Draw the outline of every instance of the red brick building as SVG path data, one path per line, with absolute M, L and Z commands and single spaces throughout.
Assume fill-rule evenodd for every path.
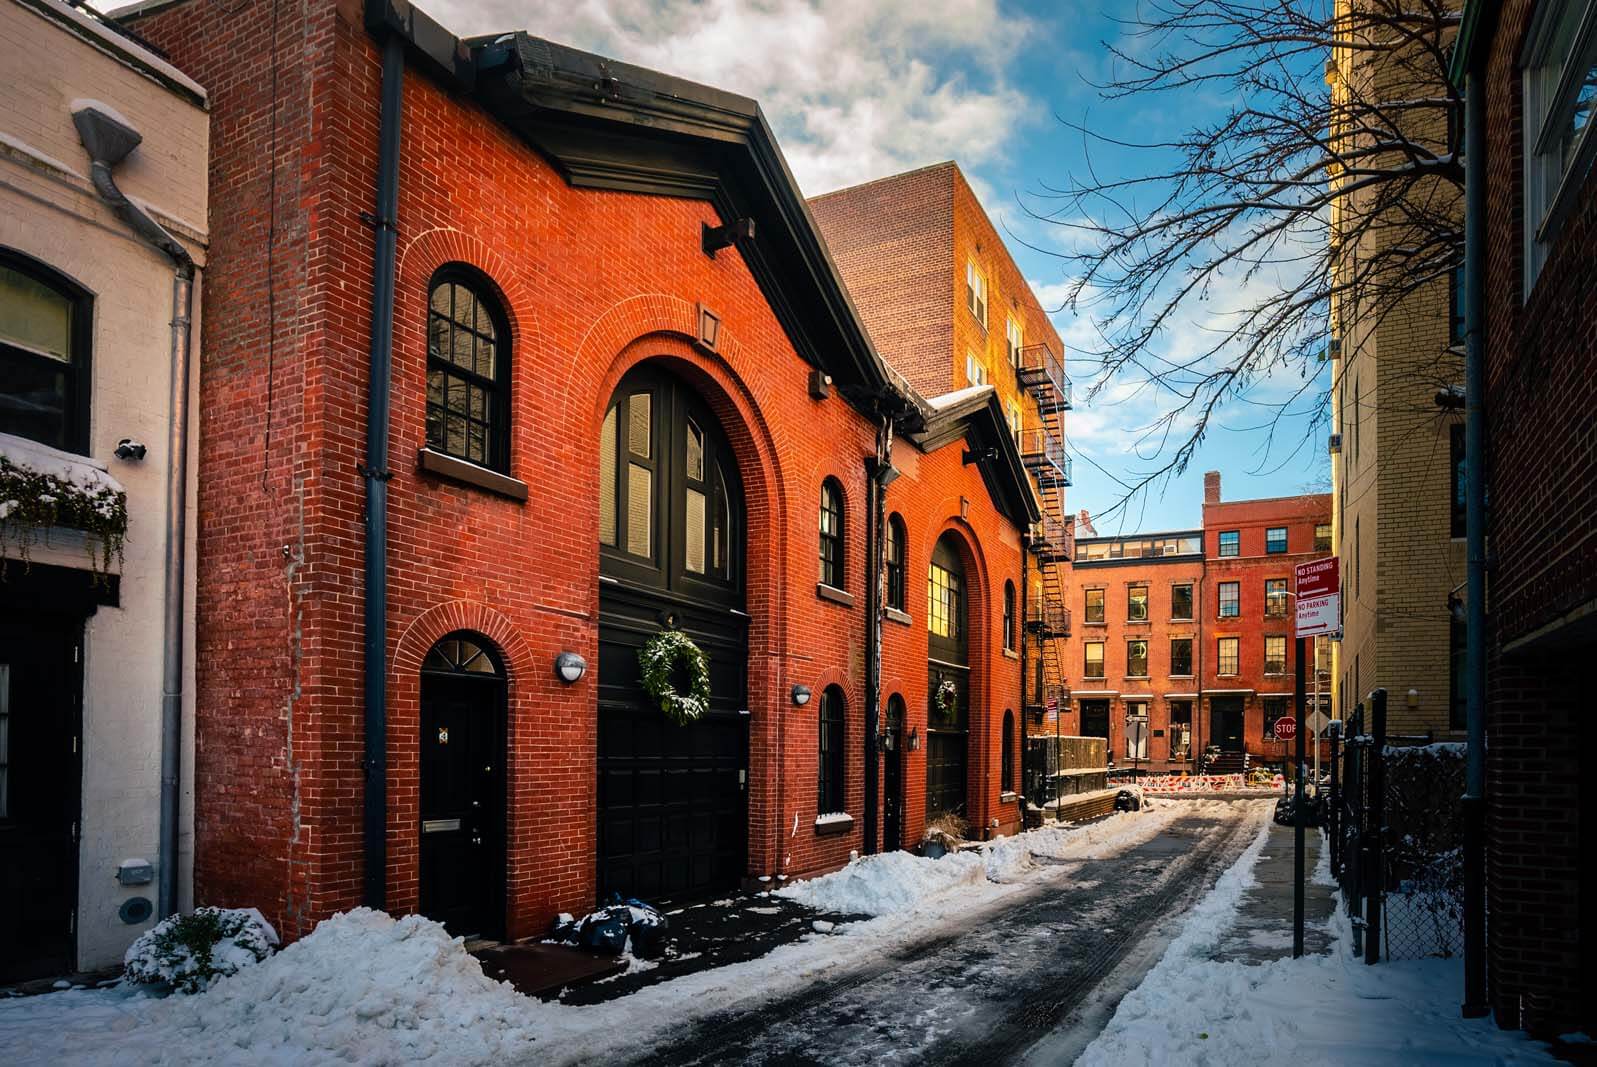
M 1070 581 L 1074 631 L 1067 643 L 1066 668 L 1071 684 L 1067 731 L 1108 738 L 1110 757 L 1117 767 L 1181 774 L 1205 768 L 1232 773 L 1250 765 L 1282 765 L 1290 746 L 1273 738 L 1274 719 L 1294 713 L 1296 657 L 1292 615 L 1294 565 L 1330 554 L 1330 497 L 1324 494 L 1231 502 L 1221 501 L 1220 474 L 1206 473 L 1203 529 L 1076 538 Z M 1322 707 L 1329 708 L 1329 687 L 1322 694 Z M 1203 761 L 1211 746 L 1219 753 Z
M 200 488 L 195 895 L 201 903 L 258 905 L 291 936 L 359 902 L 437 916 L 458 932 L 522 938 L 613 891 L 660 900 L 830 869 L 850 854 L 917 842 L 929 800 L 985 829 L 1015 826 L 1018 603 L 1024 531 L 1039 514 L 1004 413 L 991 387 L 926 399 L 878 356 L 755 102 L 520 34 L 466 42 L 404 3 L 309 2 L 266 23 L 256 8 L 175 1 L 144 6 L 132 25 L 213 86 L 212 267 L 205 295 Z M 708 654 L 708 706 L 690 725 L 673 725 L 640 686 L 640 649 L 676 629 Z M 684 691 L 694 675 L 680 663 L 667 679 Z
M 1469 404 L 1484 429 L 1485 541 L 1475 554 L 1484 568 L 1484 625 L 1485 1001 L 1498 1024 L 1546 1037 L 1573 1030 L 1597 1033 L 1597 805 L 1597 790 L 1587 757 L 1597 745 L 1597 719 L 1592 714 L 1591 665 L 1597 657 L 1597 320 L 1597 142 L 1589 97 L 1597 62 L 1597 5 L 1589 0 L 1467 2 L 1452 74 L 1467 95 L 1470 181 L 1466 316 L 1479 375 L 1471 378 Z
M 1274 719 L 1293 714 L 1297 660 L 1293 628 L 1294 566 L 1331 554 L 1331 499 L 1329 494 L 1223 502 L 1219 473 L 1205 474 L 1204 530 L 1205 560 L 1201 613 L 1204 631 L 1201 677 L 1203 696 L 1200 713 L 1205 744 L 1218 747 L 1223 756 L 1246 752 L 1251 762 L 1282 763 L 1289 755 L 1289 744 L 1274 739 Z M 1330 711 L 1329 684 L 1321 693 L 1323 710 Z

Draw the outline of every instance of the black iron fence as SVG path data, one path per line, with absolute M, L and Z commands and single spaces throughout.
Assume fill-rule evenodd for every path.
M 1425 738 L 1389 738 L 1386 727 L 1386 691 L 1378 689 L 1332 734 L 1331 777 L 1325 824 L 1332 871 L 1341 886 L 1343 902 L 1352 924 L 1355 950 L 1368 962 L 1456 955 L 1462 949 L 1462 821 L 1458 804 L 1464 788 L 1463 745 L 1412 744 Z

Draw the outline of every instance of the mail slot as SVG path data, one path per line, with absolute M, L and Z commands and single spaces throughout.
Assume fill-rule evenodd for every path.
M 450 818 L 448 819 L 440 819 L 424 820 L 422 827 L 423 833 L 429 833 L 451 831 L 457 831 L 461 829 L 461 818 Z

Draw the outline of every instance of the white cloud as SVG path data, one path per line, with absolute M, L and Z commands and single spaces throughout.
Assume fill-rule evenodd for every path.
M 807 196 L 955 157 L 967 170 L 1001 158 L 1015 129 L 1039 110 L 1006 74 L 1007 66 L 1028 39 L 1031 24 L 1022 17 L 999 10 L 997 0 L 615 0 L 609 3 L 578 0 L 423 0 L 422 6 L 457 34 L 472 35 L 515 29 L 755 98 L 772 121 L 789 164 Z

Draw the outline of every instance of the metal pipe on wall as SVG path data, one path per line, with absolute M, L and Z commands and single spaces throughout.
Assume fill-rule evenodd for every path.
M 157 918 L 164 918 L 176 913 L 179 887 L 177 854 L 180 790 L 186 575 L 189 400 L 192 354 L 191 329 L 195 262 L 182 243 L 118 189 L 111 170 L 140 144 L 143 136 L 105 108 L 88 101 L 73 112 L 74 123 L 91 160 L 91 180 L 98 196 L 141 238 L 168 257 L 174 264 L 170 334 L 170 383 L 165 500 L 165 556 L 163 566 L 161 740 L 158 833 L 159 863 Z
M 391 31 L 383 38 L 379 155 L 373 223 L 375 235 L 365 460 L 361 470 L 365 485 L 366 518 L 364 543 L 363 620 L 364 753 L 363 826 L 363 902 L 371 908 L 384 909 L 386 877 L 386 775 L 387 483 L 392 474 L 387 465 L 389 448 L 399 159 L 403 95 L 404 41 Z

